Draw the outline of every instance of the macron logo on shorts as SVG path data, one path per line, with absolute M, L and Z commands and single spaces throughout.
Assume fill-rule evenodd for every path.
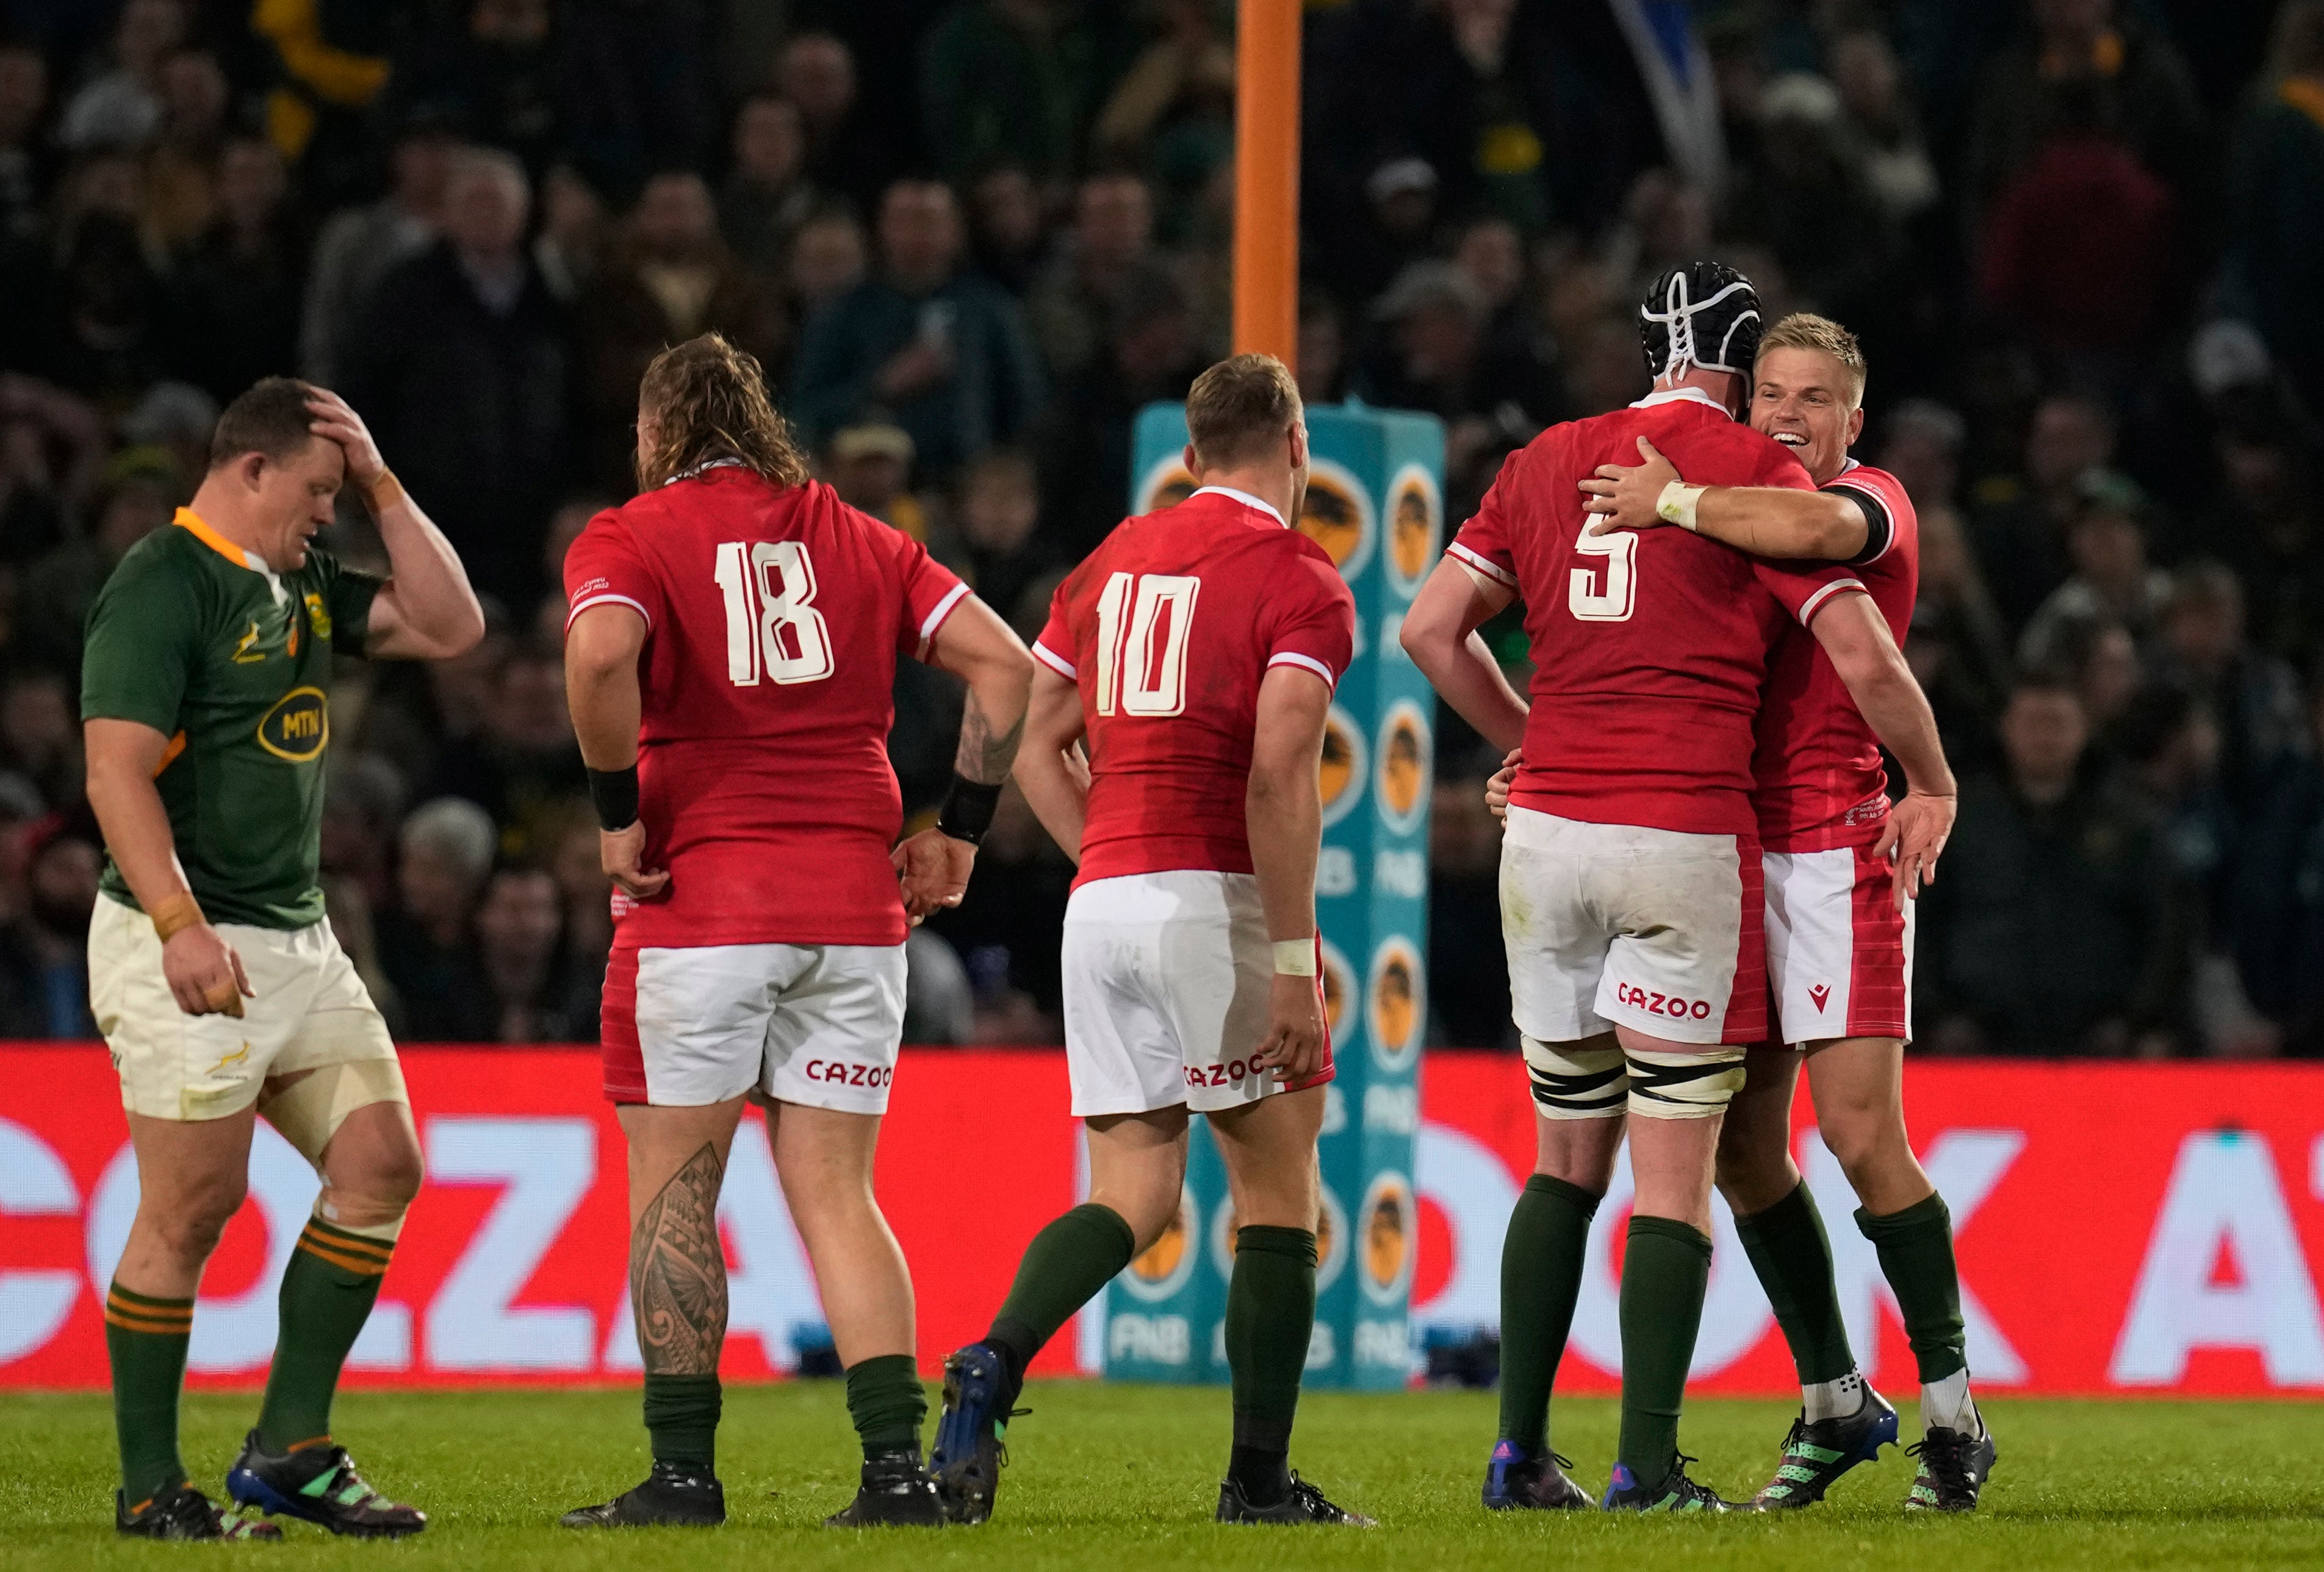
M 1820 984 L 1810 986 L 1808 991 L 1810 997 L 1815 1007 L 1820 1013 L 1825 1010 L 1831 991 L 1829 985 Z

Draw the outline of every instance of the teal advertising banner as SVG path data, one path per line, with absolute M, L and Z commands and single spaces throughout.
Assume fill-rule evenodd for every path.
M 1307 409 L 1314 470 L 1299 527 L 1331 553 L 1356 598 L 1355 656 L 1332 706 L 1321 770 L 1323 831 L 1316 892 L 1335 1064 L 1321 1141 L 1318 1308 L 1305 1382 L 1312 1387 L 1402 1387 L 1413 1368 L 1406 1319 L 1418 1231 L 1412 1173 L 1419 1118 L 1417 1069 L 1425 1028 L 1428 825 L 1433 781 L 1433 693 L 1398 643 L 1403 615 L 1443 547 L 1443 428 L 1434 417 L 1351 405 Z M 1148 1382 L 1224 1382 L 1223 1315 L 1235 1228 L 1223 1169 L 1204 1123 L 1197 1119 L 1177 1223 L 1108 1290 L 1103 1359 L 1109 1377 Z M 1186 432 L 1180 405 L 1154 404 L 1142 412 L 1137 427 L 1130 510 L 1146 513 L 1183 499 L 1195 485 L 1181 462 Z

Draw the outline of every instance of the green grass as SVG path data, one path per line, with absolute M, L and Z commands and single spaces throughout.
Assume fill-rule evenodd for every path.
M 729 1389 L 720 1460 L 733 1520 L 724 1530 L 579 1536 L 556 1528 L 557 1513 L 634 1484 L 646 1462 L 632 1392 L 355 1394 L 341 1400 L 337 1423 L 377 1484 L 429 1510 L 434 1524 L 420 1540 L 391 1547 L 341 1541 L 293 1523 L 283 1547 L 200 1550 L 117 1541 L 110 1524 L 114 1462 L 109 1402 L 100 1394 L 0 1399 L 0 1566 L 14 1568 L 181 1564 L 186 1556 L 254 1556 L 271 1567 L 611 1568 L 1010 1567 L 1342 1567 L 1761 1568 L 1830 1572 L 1863 1566 L 1976 1567 L 2275 1567 L 2324 1562 L 2324 1404 L 1997 1401 L 1987 1409 L 2003 1449 L 1996 1481 L 1975 1518 L 1933 1521 L 1901 1513 L 1912 1465 L 1898 1452 L 1849 1475 L 1826 1505 L 1790 1516 L 1703 1520 L 1487 1515 L 1475 1495 L 1495 1417 L 1489 1394 L 1311 1395 L 1303 1401 L 1296 1462 L 1336 1498 L 1379 1516 L 1380 1531 L 1222 1530 L 1207 1521 L 1224 1452 L 1224 1393 L 1068 1382 L 1032 1388 L 994 1522 L 982 1529 L 844 1535 L 818 1525 L 853 1493 L 854 1464 L 840 1389 L 833 1382 Z M 1699 1401 L 1690 1407 L 1684 1442 L 1704 1459 L 1695 1473 L 1730 1495 L 1747 1495 L 1765 1478 L 1791 1414 L 1779 1403 Z M 252 1396 L 195 1395 L 187 1401 L 185 1450 L 199 1484 L 214 1491 L 256 1403 Z M 1555 1437 L 1588 1487 L 1602 1487 L 1617 1418 L 1608 1401 L 1561 1402 Z

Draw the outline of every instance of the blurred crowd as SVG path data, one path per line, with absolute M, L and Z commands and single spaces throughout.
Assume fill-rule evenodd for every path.
M 1058 578 L 1120 515 L 1137 410 L 1177 396 L 1226 344 L 1235 70 L 1231 4 L 1204 0 L 0 0 L 0 1037 L 88 1034 L 82 940 L 101 852 L 80 794 L 76 682 L 82 615 L 115 561 L 190 495 L 219 403 L 266 373 L 302 374 L 348 396 L 489 599 L 493 631 L 474 654 L 428 668 L 346 666 L 337 687 L 324 857 L 333 921 L 405 1039 L 591 1040 L 610 921 L 558 664 L 562 550 L 595 510 L 625 495 L 636 379 L 660 346 L 715 328 L 759 356 L 822 474 L 850 501 L 923 541 L 1029 637 Z M 1341 0 L 1306 7 L 1299 379 L 1305 396 L 1433 411 L 1448 427 L 1447 515 L 1462 520 L 1509 453 L 1551 422 L 1616 408 L 1644 391 L 1631 303 L 1659 270 L 1705 254 L 1742 266 L 1775 311 L 1817 309 L 1858 331 L 1873 365 L 1863 458 L 1896 471 L 1920 506 L 1923 583 L 1909 649 L 1964 782 L 1959 830 L 1919 917 L 1916 1016 L 1923 1051 L 2253 1055 L 2324 1052 L 2324 528 L 2315 496 L 2324 397 L 2324 0 Z M 914 1040 L 1056 1041 L 1056 932 L 1071 870 L 1012 793 L 987 841 L 969 902 L 914 937 Z M 1484 1046 L 1509 1040 L 1482 749 L 1447 711 L 1438 727 L 1430 1040 Z M 929 812 L 947 777 L 959 699 L 946 678 L 902 671 L 893 753 L 910 813 Z M 352 506 L 330 542 L 358 565 L 383 558 Z M 1488 630 L 1514 671 L 1524 643 L 1508 619 Z

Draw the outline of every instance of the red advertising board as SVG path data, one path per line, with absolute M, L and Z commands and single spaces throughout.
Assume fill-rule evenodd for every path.
M 2324 1067 L 1927 1061 L 1912 1066 L 1905 1094 L 1917 1148 L 1953 1209 L 1976 1375 L 1987 1388 L 2040 1392 L 2324 1393 L 2324 1336 L 2314 1264 L 2324 1260 Z M 348 1379 L 371 1386 L 597 1382 L 632 1379 L 638 1365 L 622 1299 L 625 1253 L 622 1142 L 587 1050 L 408 1049 L 404 1060 L 430 1170 Z M 1030 1234 L 1074 1198 L 1077 1167 L 1060 1056 L 1045 1050 L 910 1050 L 899 1074 L 878 1169 L 882 1202 L 914 1269 L 924 1364 L 982 1330 Z M 96 1048 L 0 1044 L 0 1388 L 95 1388 L 106 1379 L 99 1302 L 135 1205 L 135 1177 L 110 1066 Z M 1500 1231 L 1532 1156 L 1523 1071 L 1511 1058 L 1437 1053 L 1424 1067 L 1416 1325 L 1461 1331 L 1495 1319 Z M 314 1177 L 285 1143 L 261 1129 L 249 1200 L 206 1278 L 189 1364 L 196 1384 L 242 1386 L 260 1380 L 274 1332 L 272 1281 L 312 1201 Z M 745 1128 L 721 1207 L 733 1280 L 728 1372 L 742 1378 L 781 1372 L 820 1318 L 811 1278 L 780 1201 L 762 1134 Z M 1791 1389 L 1780 1337 L 1723 1216 L 1695 1372 L 1702 1391 L 1773 1393 Z M 1913 1362 L 1837 1168 L 1804 1128 L 1799 1155 L 1823 1207 L 1857 1352 L 1877 1382 L 1908 1390 Z M 1601 1208 L 1564 1381 L 1574 1390 L 1611 1390 L 1618 1353 L 1614 1299 L 1628 1174 Z M 1046 1352 L 1041 1367 L 1068 1373 L 1093 1343 L 1065 1336 Z

